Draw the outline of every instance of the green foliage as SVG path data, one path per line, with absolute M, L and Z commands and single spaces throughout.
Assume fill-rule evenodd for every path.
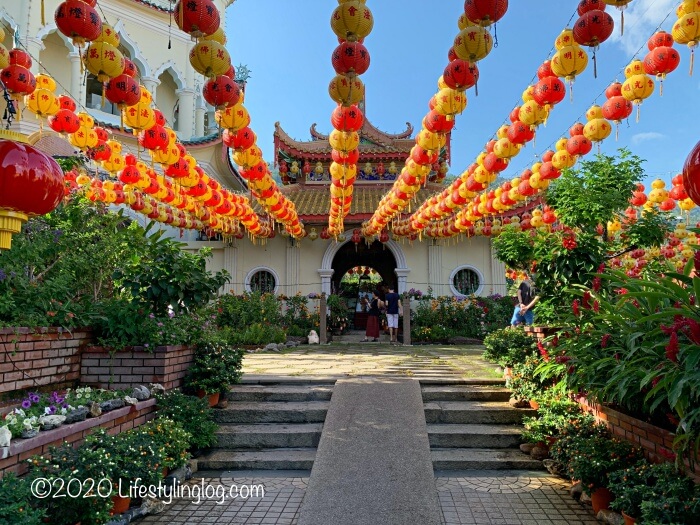
M 527 357 L 523 363 L 517 363 L 513 366 L 512 375 L 507 381 L 507 385 L 511 390 L 514 398 L 521 400 L 533 400 L 544 391 L 546 385 L 542 379 L 536 376 L 535 372 L 540 362 L 539 358 L 535 355 Z
M 571 453 L 567 471 L 571 478 L 581 481 L 585 492 L 590 494 L 598 488 L 607 488 L 609 484 L 608 473 L 628 467 L 634 464 L 641 458 L 641 454 L 627 441 L 615 437 L 595 435 L 590 437 L 580 437 L 570 443 Z
M 615 404 L 635 414 L 657 421 L 666 421 L 666 414 L 671 413 L 680 420 L 676 433 L 676 450 L 693 461 L 693 451 L 700 442 L 700 330 L 700 315 L 697 308 L 700 277 L 690 277 L 692 262 L 687 265 L 684 273 L 676 273 L 669 266 L 666 272 L 651 279 L 629 277 L 620 271 L 611 270 L 602 275 L 603 284 L 597 291 L 580 287 L 572 292 L 577 298 L 575 308 L 569 307 L 563 319 L 565 328 L 558 344 L 568 357 L 571 374 L 564 374 L 568 387 L 574 391 L 583 391 L 593 400 Z
M 485 337 L 483 342 L 485 349 L 483 356 L 485 359 L 496 362 L 504 367 L 510 367 L 517 363 L 524 363 L 528 356 L 534 355 L 536 347 L 536 342 L 534 338 L 525 333 L 523 328 L 517 327 L 507 327 L 493 331 Z
M 567 469 L 572 457 L 576 452 L 576 446 L 581 439 L 597 436 L 604 438 L 610 437 L 610 433 L 605 425 L 595 423 L 594 417 L 590 415 L 584 415 L 566 423 L 559 431 L 559 436 L 557 440 L 550 448 L 550 457 L 565 469 Z
M 511 226 L 505 226 L 498 236 L 493 237 L 492 244 L 496 258 L 511 268 L 524 271 L 529 270 L 534 258 L 534 235 L 529 231 L 525 231 L 517 230 Z
M 45 515 L 45 511 L 36 507 L 36 500 L 31 493 L 29 482 L 24 478 L 17 478 L 15 474 L 10 472 L 5 474 L 0 480 L 0 525 L 40 525 Z
M 616 157 L 597 153 L 594 160 L 580 162 L 578 169 L 569 169 L 564 171 L 561 177 L 552 183 L 546 194 L 547 203 L 557 211 L 558 221 L 571 228 L 580 228 L 584 231 L 594 231 L 599 224 L 605 225 L 629 206 L 629 199 L 637 183 L 644 179 L 643 160 L 622 148 Z
M 230 278 L 225 271 L 220 271 L 213 275 L 206 270 L 206 261 L 211 255 L 211 249 L 205 248 L 194 254 L 183 250 L 184 245 L 163 236 L 163 231 L 147 236 L 144 251 L 131 257 L 122 268 L 116 269 L 113 276 L 118 289 L 149 305 L 152 312 L 161 316 L 166 316 L 171 308 L 176 313 L 181 311 L 188 312 L 202 307 L 215 298 L 218 291 Z
M 330 312 L 328 319 L 328 329 L 334 333 L 339 334 L 346 330 L 349 324 L 348 315 L 348 306 L 344 297 L 334 294 L 332 294 L 327 297 L 327 307 Z
M 242 374 L 242 362 L 243 352 L 222 341 L 212 340 L 197 345 L 193 364 L 189 368 L 185 383 L 188 388 L 195 391 L 202 390 L 209 394 L 228 391 L 229 386 L 238 382 Z
M 271 343 L 282 343 L 286 341 L 286 334 L 284 328 L 280 326 L 260 323 L 253 323 L 247 327 L 241 332 L 232 332 L 230 340 L 232 344 L 243 345 L 265 345 Z
M 234 332 L 243 332 L 250 326 L 257 323 L 278 326 L 282 323 L 281 303 L 274 294 L 262 294 L 258 291 L 241 295 L 225 295 L 218 298 L 215 305 L 217 312 L 217 324 L 221 327 L 228 327 Z
M 172 390 L 157 396 L 157 419 L 167 418 L 181 426 L 189 435 L 188 446 L 189 450 L 208 448 L 217 442 L 215 434 L 217 426 L 213 419 L 212 411 L 206 399 L 201 399 L 194 396 L 188 396 L 176 390 Z
M 53 525 L 73 525 L 78 522 L 87 525 L 100 525 L 109 521 L 112 503 L 109 497 L 102 497 L 97 492 L 97 485 L 94 489 L 96 497 L 69 497 L 67 483 L 72 479 L 84 480 L 93 479 L 97 483 L 104 478 L 114 480 L 117 476 L 116 468 L 119 463 L 115 459 L 113 450 L 103 447 L 98 437 L 89 440 L 77 449 L 67 442 L 58 447 L 51 446 L 47 456 L 36 456 L 28 460 L 30 468 L 26 479 L 31 483 L 34 479 L 41 478 L 47 479 L 53 488 L 63 485 L 59 480 L 63 480 L 65 498 L 49 497 L 41 501 L 41 507 L 45 509 L 48 521 Z M 74 482 L 70 489 L 74 495 L 78 489 Z M 103 430 L 97 430 L 99 435 L 106 436 Z
M 552 388 L 539 395 L 535 396 L 535 400 L 539 403 L 538 414 L 534 417 L 527 417 L 523 419 L 524 430 L 522 435 L 524 441 L 532 443 L 545 442 L 548 437 L 558 437 L 563 430 L 577 420 L 584 418 L 579 405 L 568 398 L 565 391 L 560 388 Z
M 649 498 L 642 501 L 640 522 L 646 524 L 663 524 L 696 525 L 700 514 L 700 487 L 690 479 L 681 475 L 672 469 L 655 466 L 655 472 L 658 477 L 652 493 Z
M 292 297 L 287 297 L 283 298 L 285 307 L 282 319 L 282 324 L 288 335 L 295 336 L 306 336 L 312 329 L 318 331 L 319 325 L 319 314 L 317 308 L 315 312 L 310 312 L 308 306 L 308 297 L 299 293 Z
M 665 464 L 652 465 L 643 460 L 628 468 L 612 472 L 609 476 L 609 488 L 616 497 L 611 504 L 612 509 L 624 512 L 630 517 L 641 518 L 643 501 L 656 501 L 656 493 L 668 487 L 678 478 L 682 476 L 673 465 Z

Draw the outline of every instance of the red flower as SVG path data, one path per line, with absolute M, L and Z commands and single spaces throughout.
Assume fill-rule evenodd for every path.
M 660 380 L 661 380 L 661 376 L 657 376 L 652 379 L 652 387 L 656 387 Z
M 562 246 L 566 249 L 568 250 L 572 250 L 576 248 L 577 244 L 575 238 L 571 236 L 563 238 L 562 242 Z
M 679 345 L 677 332 L 675 331 L 671 333 L 668 345 L 667 344 L 665 348 L 666 352 L 666 356 L 671 362 L 677 363 L 678 361 Z
M 601 341 L 601 346 L 602 348 L 606 348 L 609 342 L 610 341 L 611 335 L 606 333 L 606 334 L 603 335 Z
M 594 312 L 598 313 L 600 308 L 600 305 L 598 300 L 594 300 L 593 307 Z
M 596 293 L 597 292 L 600 290 L 601 286 L 601 278 L 599 277 L 595 277 L 593 280 L 593 289 Z
M 590 301 L 591 297 L 591 293 L 589 291 L 585 291 L 583 295 L 582 302 L 581 304 L 584 309 L 589 309 L 591 308 Z
M 559 364 L 563 364 L 566 363 L 571 360 L 571 357 L 570 356 L 562 355 L 556 357 L 555 362 Z
M 628 293 L 628 290 L 625 288 L 620 288 L 616 290 L 616 293 L 619 295 L 624 295 Z
M 605 269 L 605 264 L 603 263 L 601 263 L 598 268 L 596 272 L 600 274 L 603 273 Z
M 578 299 L 575 299 L 572 303 L 572 309 L 575 316 L 579 316 L 580 314 L 579 303 Z
M 549 360 L 549 355 L 546 349 L 540 340 L 539 342 L 538 340 L 537 345 L 538 349 L 541 356 L 547 361 Z

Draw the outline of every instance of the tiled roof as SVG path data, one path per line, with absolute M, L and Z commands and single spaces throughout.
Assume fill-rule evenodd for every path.
M 308 216 L 320 216 L 328 214 L 330 205 L 330 192 L 329 185 L 314 187 L 296 185 L 285 188 L 284 194 L 295 204 L 297 212 L 301 217 Z M 354 215 L 370 215 L 375 212 L 382 197 L 391 189 L 391 185 L 358 185 L 354 186 L 353 198 L 348 218 Z M 419 204 L 439 190 L 439 186 L 431 185 L 425 188 L 421 188 L 417 194 L 412 209 L 416 208 Z

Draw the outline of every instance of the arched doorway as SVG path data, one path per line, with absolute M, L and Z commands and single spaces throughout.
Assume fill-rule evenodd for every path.
M 357 245 L 357 251 L 355 251 L 355 244 L 349 240 L 343 242 L 330 242 L 324 255 L 319 273 L 321 277 L 321 291 L 327 295 L 331 293 L 332 281 L 336 288 L 345 273 L 351 268 L 358 266 L 364 266 L 372 268 L 378 272 L 386 283 L 396 285 L 399 293 L 403 293 L 405 289 L 406 279 L 410 271 L 406 264 L 406 258 L 401 246 L 392 240 L 383 244 L 377 241 L 368 246 L 364 241 Z M 351 238 L 352 230 L 345 232 L 347 239 Z

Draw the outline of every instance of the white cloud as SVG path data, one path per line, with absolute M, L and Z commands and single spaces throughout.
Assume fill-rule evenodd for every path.
M 669 32 L 676 19 L 675 10 L 680 0 L 635 0 L 628 4 L 624 12 L 624 34 L 620 36 L 620 12 L 616 9 L 608 7 L 607 11 L 613 16 L 616 26 L 610 40 L 619 44 L 626 53 L 631 57 L 643 46 L 645 46 L 640 54 L 642 59 L 646 51 L 646 42 L 658 26 L 670 12 L 672 12 L 661 28 Z
M 631 138 L 631 142 L 636 145 L 646 141 L 658 140 L 662 139 L 666 137 L 664 134 L 656 132 L 644 132 L 635 134 Z

